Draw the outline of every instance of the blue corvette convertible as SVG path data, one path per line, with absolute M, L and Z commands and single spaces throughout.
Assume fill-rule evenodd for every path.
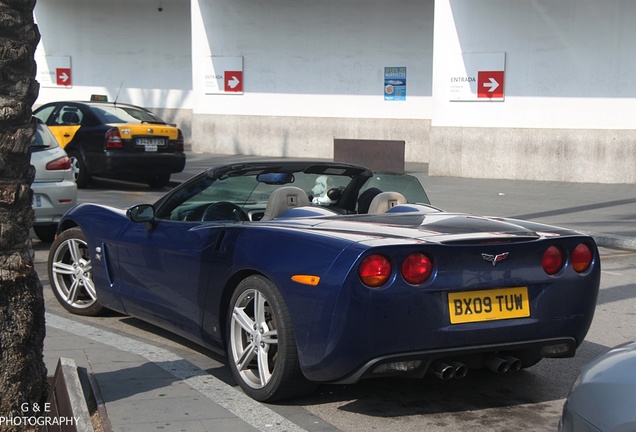
M 270 401 L 307 394 L 318 383 L 353 383 L 363 378 L 396 375 L 422 377 L 429 372 L 443 379 L 461 378 L 471 369 L 489 368 L 499 373 L 530 367 L 546 357 L 572 357 L 592 323 L 600 279 L 600 259 L 592 237 L 561 228 L 517 220 L 444 212 L 432 206 L 417 178 L 407 175 L 374 173 L 363 167 L 344 163 L 301 161 L 269 161 L 231 164 L 213 167 L 175 188 L 157 202 L 123 210 L 85 203 L 69 211 L 60 222 L 58 235 L 51 249 L 48 262 L 50 283 L 59 302 L 72 313 L 95 316 L 107 308 L 148 321 L 228 356 L 228 363 L 241 388 L 255 400 Z

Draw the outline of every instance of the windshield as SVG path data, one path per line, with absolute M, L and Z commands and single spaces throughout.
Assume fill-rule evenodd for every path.
M 429 199 L 420 182 L 416 177 L 409 175 L 386 173 L 376 173 L 370 178 L 369 178 L 361 190 L 359 195 L 372 188 L 376 188 L 381 191 L 393 191 L 401 193 L 407 200 L 411 204 L 430 204 Z
M 305 192 L 309 201 L 315 205 L 326 206 L 333 204 L 337 206 L 337 200 L 330 200 L 327 193 L 334 190 L 343 191 L 351 182 L 353 178 L 343 175 L 310 174 L 299 172 L 285 178 L 289 179 L 282 186 L 279 182 L 273 183 L 259 181 L 258 173 L 235 176 L 226 176 L 216 179 L 203 176 L 182 188 L 175 191 L 171 197 L 165 201 L 157 211 L 157 217 L 175 220 L 198 220 L 199 212 L 210 204 L 224 202 L 235 204 L 247 212 L 263 210 L 274 190 L 284 186 L 295 186 Z

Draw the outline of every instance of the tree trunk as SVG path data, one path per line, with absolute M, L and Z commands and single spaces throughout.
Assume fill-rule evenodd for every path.
M 40 36 L 33 17 L 35 0 L 0 0 L 0 414 L 0 430 L 37 430 L 37 426 L 28 426 L 44 414 L 44 404 L 48 391 L 43 354 L 45 329 L 43 291 L 33 264 L 34 255 L 29 231 L 34 221 L 31 186 L 35 172 L 30 163 L 30 142 L 35 129 L 35 124 L 32 119 L 32 107 L 38 95 L 39 85 L 35 79 L 36 67 L 34 55 Z

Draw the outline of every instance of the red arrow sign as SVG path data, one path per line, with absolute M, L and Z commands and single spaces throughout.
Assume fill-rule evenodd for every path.
M 224 92 L 236 92 L 243 93 L 243 71 L 225 71 L 224 76 Z
M 70 68 L 57 68 L 56 71 L 56 84 L 59 86 L 64 86 L 68 87 L 72 85 L 71 70 Z
M 504 71 L 479 71 L 477 78 L 477 98 L 491 98 L 502 99 L 504 96 Z

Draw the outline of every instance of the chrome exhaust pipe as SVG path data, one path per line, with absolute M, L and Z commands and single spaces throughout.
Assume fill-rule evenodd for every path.
M 487 365 L 490 370 L 498 374 L 503 374 L 509 371 L 510 367 L 510 363 L 502 358 L 496 356 L 492 356 L 487 359 Z
M 462 379 L 463 378 L 467 375 L 468 371 L 468 367 L 464 364 L 459 362 L 451 362 L 450 366 L 454 368 L 454 378 L 458 379 Z
M 509 363 L 509 371 L 512 372 L 518 372 L 522 367 L 522 361 L 519 359 L 515 357 L 509 356 L 507 356 L 503 359 Z
M 443 380 L 449 380 L 455 377 L 455 368 L 449 365 L 442 361 L 437 361 L 433 364 L 432 369 L 433 373 L 439 378 Z

